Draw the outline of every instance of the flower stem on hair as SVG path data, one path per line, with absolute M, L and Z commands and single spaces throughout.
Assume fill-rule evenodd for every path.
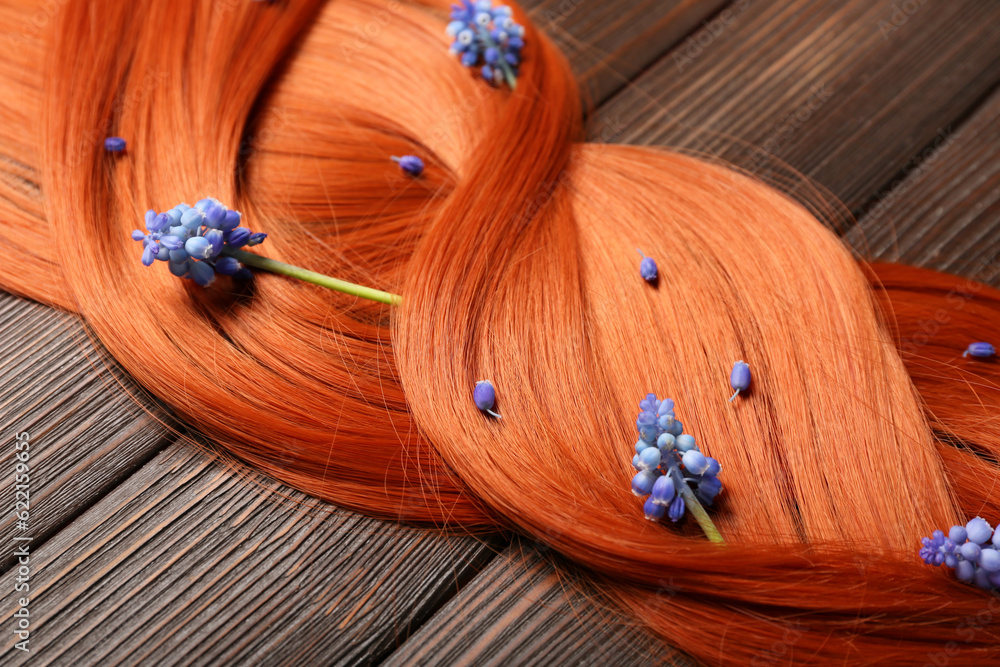
M 392 305 L 398 305 L 401 301 L 401 296 L 341 280 L 239 249 L 226 247 L 221 254 L 232 257 L 245 265 L 294 278 L 354 296 Z
M 680 492 L 683 497 L 687 507 L 691 512 L 705 534 L 711 542 L 720 543 L 724 543 L 722 536 L 695 495 L 690 489 L 687 484 L 680 484 Z

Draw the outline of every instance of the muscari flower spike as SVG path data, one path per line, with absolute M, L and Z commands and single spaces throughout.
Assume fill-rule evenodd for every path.
M 242 218 L 240 212 L 229 209 L 216 198 L 204 198 L 193 207 L 184 202 L 165 212 L 147 211 L 145 215 L 146 232 L 137 229 L 132 231 L 131 238 L 143 244 L 141 262 L 148 267 L 155 261 L 165 261 L 174 276 L 192 280 L 203 288 L 212 285 L 217 274 L 228 275 L 238 279 L 250 279 L 252 274 L 248 266 L 291 277 L 355 296 L 392 305 L 399 304 L 401 296 L 337 279 L 248 252 L 242 248 L 260 245 L 267 237 L 267 233 L 255 232 L 240 225 Z
M 132 232 L 132 239 L 143 243 L 142 263 L 148 267 L 156 260 L 167 262 L 170 272 L 175 276 L 191 280 L 205 288 L 214 281 L 217 273 L 244 280 L 252 278 L 251 272 L 240 262 L 229 254 L 222 254 L 244 246 L 258 245 L 266 239 L 266 234 L 253 232 L 240 226 L 241 213 L 231 210 L 213 197 L 199 200 L 194 207 L 182 202 L 168 211 L 158 214 L 152 209 L 145 213 L 146 234 L 137 229 Z
M 963 582 L 971 583 L 985 590 L 1000 589 L 1000 526 L 995 531 L 983 518 L 975 517 L 964 526 L 958 525 L 952 526 L 947 535 L 941 530 L 934 531 L 931 536 L 922 538 L 919 555 L 926 564 L 937 566 L 944 565 L 955 570 L 956 577 Z
M 492 6 L 492 0 L 461 0 L 461 5 L 452 5 L 451 20 L 446 30 L 447 34 L 455 39 L 449 50 L 458 55 L 463 66 L 470 67 L 480 66 L 480 72 L 484 79 L 493 85 L 505 81 L 513 91 L 516 84 L 517 70 L 521 61 L 521 52 L 524 46 L 524 27 L 513 21 L 511 7 L 504 5 Z
M 644 512 L 647 519 L 657 521 L 665 515 L 676 523 L 690 510 L 711 541 L 721 542 L 723 540 L 701 504 L 711 506 L 723 487 L 717 477 L 721 469 L 719 462 L 701 452 L 692 435 L 683 432 L 683 424 L 675 418 L 674 401 L 670 399 L 658 400 L 655 394 L 648 394 L 640 403 L 640 412 L 635 422 L 639 435 L 632 463 L 637 472 L 632 480 L 632 490 L 635 495 L 645 497 Z

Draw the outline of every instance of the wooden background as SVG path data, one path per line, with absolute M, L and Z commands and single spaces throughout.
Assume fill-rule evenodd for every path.
M 0 663 L 5 665 L 222 664 L 478 664 L 644 665 L 683 660 L 622 619 L 589 603 L 583 586 L 557 573 L 535 544 L 445 536 L 383 523 L 328 506 L 275 501 L 190 445 L 176 441 L 158 421 L 167 417 L 152 400 L 142 409 L 127 398 L 130 380 L 104 361 L 75 318 L 0 292 L 0 471 L 13 471 L 13 433 L 29 431 L 32 443 L 31 654 L 13 650 L 16 571 L 12 537 L 17 534 L 10 511 L 0 515 Z M 843 201 L 854 217 L 838 220 L 847 241 L 871 258 L 895 260 L 956 272 L 1000 286 L 1000 14 L 1000 3 L 981 0 L 733 0 L 533 0 L 527 3 L 534 20 L 561 44 L 585 86 L 594 141 L 680 146 L 721 155 L 770 179 L 782 173 L 777 159 L 809 177 Z M 3 498 L 14 498 L 5 472 Z

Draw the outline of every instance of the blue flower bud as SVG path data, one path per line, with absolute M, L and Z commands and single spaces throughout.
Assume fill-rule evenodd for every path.
M 640 438 L 636 441 L 635 448 L 636 454 L 640 454 L 644 450 L 653 446 L 652 444 Z
M 218 203 L 211 201 L 204 211 L 206 223 L 205 224 L 210 228 L 218 229 L 225 220 L 226 218 L 226 208 Z
M 639 455 L 637 454 L 633 457 L 632 461 L 632 465 L 637 471 L 642 469 L 640 465 Z
M 227 244 L 232 247 L 237 248 L 241 247 L 247 244 L 251 235 L 251 231 L 247 228 L 243 227 L 238 227 L 227 233 L 225 239 Z
M 177 207 L 175 207 L 166 212 L 171 219 L 171 225 L 179 225 L 184 212 Z
M 253 246 L 261 244 L 267 237 L 267 233 L 258 232 L 256 233 L 251 233 L 247 242 L 247 246 Z
M 974 342 L 969 345 L 963 354 L 962 357 L 970 356 L 977 358 L 990 358 L 996 355 L 996 350 L 992 344 L 985 342 Z
M 696 450 L 691 450 L 684 453 L 682 460 L 684 467 L 690 472 L 695 475 L 701 475 L 708 469 L 708 462 L 705 456 L 700 452 Z
M 168 235 L 161 237 L 160 242 L 161 245 L 171 251 L 181 249 L 185 242 L 179 237 L 171 235 Z
M 637 418 L 636 425 L 641 438 L 646 441 L 651 443 L 655 441 L 658 435 L 658 431 L 656 421 L 656 417 L 650 412 L 641 412 Z
M 211 252 L 210 257 L 214 257 L 218 256 L 222 249 L 224 242 L 224 235 L 222 231 L 217 229 L 210 229 L 205 233 L 204 237 L 209 243 L 211 247 Z
M 210 197 L 208 198 L 204 198 L 196 202 L 195 208 L 205 214 L 209 208 L 212 204 L 221 203 L 215 199 Z
M 749 365 L 741 360 L 735 363 L 731 372 L 731 376 L 730 380 L 732 389 L 736 391 L 729 400 L 732 401 L 740 391 L 744 391 L 749 388 L 751 381 L 751 374 Z
M 139 230 L 133 230 L 131 233 L 131 238 L 135 241 L 140 241 L 144 239 L 146 235 L 145 233 Z
M 1000 571 L 1000 552 L 992 548 L 981 549 L 978 561 L 978 564 L 986 571 L 991 573 Z
M 170 272 L 177 277 L 184 277 L 188 273 L 189 267 L 189 263 L 187 260 L 176 262 L 171 260 L 168 265 Z
M 660 451 L 655 447 L 650 447 L 645 449 L 639 454 L 641 467 L 651 470 L 655 469 L 660 465 L 661 457 Z
M 169 253 L 169 257 L 171 262 L 183 262 L 189 259 L 189 254 L 182 248 L 175 250 L 171 250 Z
M 155 254 L 154 249 L 156 246 L 151 244 L 146 246 L 143 251 L 141 258 L 141 263 L 146 266 L 150 266 L 155 259 Z
M 709 456 L 707 459 L 709 465 L 707 469 L 704 474 L 713 477 L 717 476 L 721 469 L 720 463 L 715 459 Z
M 683 424 L 678 420 L 674 420 L 672 426 L 666 431 L 671 434 L 675 436 L 680 436 L 683 432 Z
M 649 495 L 656 480 L 657 475 L 647 470 L 639 471 L 633 478 L 632 483 L 632 490 L 634 495 L 641 496 Z
M 981 568 L 976 568 L 974 572 L 974 577 L 973 581 L 976 586 L 986 590 L 991 590 L 993 586 L 989 578 L 989 573 Z
M 964 526 L 953 525 L 950 530 L 948 536 L 949 539 L 958 544 L 964 543 L 967 539 L 967 533 Z
M 197 284 L 203 287 L 211 285 L 215 278 L 215 273 L 211 266 L 205 262 L 191 261 L 189 264 L 189 274 L 192 280 Z
M 181 217 L 181 223 L 184 228 L 191 230 L 196 229 L 204 225 L 205 216 L 199 209 L 193 208 L 184 212 Z
M 217 259 L 215 263 L 215 269 L 217 273 L 230 276 L 234 275 L 242 266 L 239 261 L 232 257 L 224 256 Z
M 474 402 L 478 409 L 485 411 L 494 416 L 499 416 L 492 412 L 495 402 L 495 390 L 493 386 L 489 381 L 484 380 L 479 382 L 475 385 L 473 397 Z
M 394 156 L 391 158 L 398 163 L 401 171 L 406 174 L 414 178 L 418 177 L 423 173 L 425 166 L 423 162 L 419 157 L 412 155 L 405 155 L 398 158 Z
M 669 506 L 668 515 L 672 522 L 677 522 L 683 517 L 685 510 L 685 502 L 682 496 L 678 494 Z
M 676 437 L 676 446 L 678 450 L 683 453 L 697 449 L 695 438 L 689 434 L 682 433 Z
M 981 547 L 976 542 L 967 542 L 959 547 L 959 552 L 962 557 L 972 562 L 976 562 L 978 559 L 981 552 Z
M 219 228 L 226 232 L 231 231 L 238 227 L 241 221 L 241 216 L 240 212 L 233 210 L 227 210 L 226 212 L 224 221 L 221 223 Z
M 109 152 L 117 153 L 125 151 L 126 146 L 126 142 L 123 138 L 117 137 L 107 137 L 104 142 L 105 150 Z
M 699 480 L 697 487 L 697 495 L 701 501 L 708 505 L 712 505 L 716 496 L 721 492 L 722 486 L 721 482 L 715 477 L 706 476 Z
M 644 513 L 647 520 L 656 521 L 660 520 L 664 515 L 666 513 L 667 507 L 654 502 L 652 497 L 646 499 L 644 506 Z
M 676 445 L 676 438 L 669 433 L 662 433 L 657 439 L 656 444 L 660 449 L 667 450 L 673 449 Z
M 639 402 L 640 411 L 657 413 L 656 412 L 661 404 L 654 393 L 650 393 Z
M 993 532 L 988 522 L 978 516 L 967 523 L 966 528 L 969 541 L 979 544 L 983 544 L 989 540 Z
M 657 410 L 657 415 L 660 416 L 667 414 L 674 415 L 674 401 L 668 398 L 661 401 Z
M 655 282 L 658 276 L 658 269 L 655 261 L 651 258 L 643 255 L 639 269 L 641 277 L 648 282 Z M 640 254 L 642 255 L 641 249 Z
M 674 415 L 670 413 L 666 413 L 659 416 L 657 420 L 657 423 L 660 429 L 668 431 L 672 428 L 675 421 Z
M 663 475 L 656 479 L 652 488 L 651 494 L 651 498 L 654 503 L 666 507 L 670 505 L 676 494 L 674 482 L 670 475 Z
M 187 239 L 184 245 L 184 250 L 192 257 L 199 259 L 206 259 L 211 257 L 213 248 L 211 243 L 203 236 L 197 236 Z

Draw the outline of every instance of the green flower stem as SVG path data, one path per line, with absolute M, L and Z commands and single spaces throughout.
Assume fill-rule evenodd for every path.
M 721 535 L 707 513 L 688 486 L 687 483 L 682 483 L 680 490 L 682 496 L 688 509 L 690 510 L 710 541 L 722 544 L 724 541 Z
M 507 83 L 512 91 L 516 88 L 516 79 L 509 65 L 501 55 L 498 61 L 504 74 Z M 489 47 L 496 48 L 499 54 L 499 47 L 492 39 L 487 31 L 483 28 L 479 26 L 478 31 L 485 44 Z
M 391 305 L 397 305 L 402 301 L 400 296 L 379 290 L 358 285 L 258 255 L 244 250 L 226 247 L 221 254 L 233 257 L 243 264 L 260 269 L 298 279 L 351 295 Z

